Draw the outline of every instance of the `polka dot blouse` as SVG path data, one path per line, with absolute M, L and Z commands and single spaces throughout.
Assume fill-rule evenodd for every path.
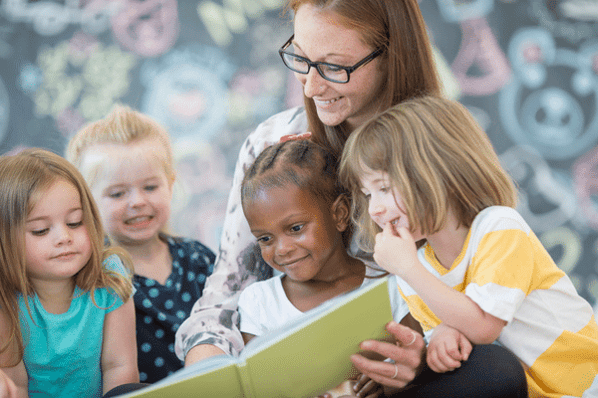
M 137 290 L 134 296 L 136 313 L 138 355 L 138 362 L 141 382 L 152 383 L 165 377 L 184 366 L 183 362 L 178 359 L 174 352 L 175 334 L 180 325 L 188 316 L 195 301 L 201 296 L 206 279 L 212 272 L 215 259 L 215 254 L 208 248 L 199 242 L 188 239 L 161 235 L 167 243 L 173 260 L 172 271 L 164 285 L 152 279 L 137 275 L 134 276 L 133 283 Z

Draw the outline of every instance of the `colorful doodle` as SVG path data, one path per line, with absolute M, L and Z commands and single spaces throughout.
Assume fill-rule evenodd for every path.
M 62 4 L 50 1 L 33 2 L 26 0 L 5 0 L 0 5 L 4 16 L 12 22 L 28 22 L 38 34 L 44 36 L 52 36 L 60 34 L 71 25 L 78 25 L 85 31 L 92 34 L 98 34 L 104 31 L 110 26 L 109 21 L 110 14 L 116 13 L 118 2 L 102 0 L 82 2 L 78 0 L 65 0 Z
M 119 12 L 114 15 L 111 19 L 114 35 L 117 41 L 125 48 L 141 56 L 148 57 L 153 57 L 164 53 L 174 45 L 180 30 L 178 17 L 177 0 L 127 0 L 120 4 Z
M 520 28 L 513 36 L 509 45 L 508 52 L 513 71 L 513 78 L 499 93 L 499 112 L 504 129 L 517 144 L 534 146 L 544 156 L 550 159 L 568 159 L 578 155 L 598 141 L 598 80 L 595 60 L 598 54 L 598 45 L 592 42 L 585 43 L 578 52 L 567 49 L 559 49 L 549 32 L 541 28 Z
M 106 47 L 103 43 L 93 42 L 93 51 L 81 51 L 80 36 L 75 36 L 72 42 L 63 42 L 54 47 L 44 49 L 38 54 L 37 62 L 44 80 L 34 94 L 35 110 L 38 116 L 50 116 L 59 121 L 58 128 L 70 127 L 65 130 L 60 130 L 67 135 L 73 133 L 78 127 L 76 121 L 90 121 L 103 117 L 118 99 L 125 95 L 129 86 L 129 73 L 136 61 L 132 55 L 123 52 L 115 45 Z
M 233 33 L 240 34 L 246 31 L 249 26 L 249 20 L 259 17 L 267 10 L 272 10 L 281 8 L 285 0 L 224 0 L 222 6 L 213 1 L 202 1 L 197 8 L 198 15 L 216 44 L 222 47 L 229 45 L 233 39 Z

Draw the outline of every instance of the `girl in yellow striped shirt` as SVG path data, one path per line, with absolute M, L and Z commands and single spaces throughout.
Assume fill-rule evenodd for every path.
M 458 342 L 436 341 L 434 333 L 442 328 L 453 328 L 465 335 L 472 344 L 497 343 L 511 350 L 525 367 L 530 397 L 598 397 L 598 328 L 590 304 L 579 296 L 567 275 L 558 268 L 529 226 L 515 209 L 517 190 L 502 167 L 489 139 L 467 110 L 457 102 L 435 97 L 423 97 L 401 103 L 368 122 L 351 134 L 344 148 L 340 169 L 341 179 L 353 192 L 353 219 L 358 225 L 358 242 L 363 249 L 373 252 L 377 264 L 399 277 L 399 289 L 409 306 L 411 314 L 422 324 L 428 344 L 427 364 L 437 372 L 451 371 L 463 360 Z

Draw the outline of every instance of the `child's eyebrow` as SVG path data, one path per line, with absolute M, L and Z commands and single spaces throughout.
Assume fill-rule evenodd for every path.
M 42 221 L 46 220 L 50 218 L 49 216 L 40 216 L 35 218 L 29 219 L 26 220 L 26 223 L 31 223 L 37 221 Z M 68 210 L 67 215 L 69 215 L 79 210 L 83 211 L 82 207 L 76 207 Z

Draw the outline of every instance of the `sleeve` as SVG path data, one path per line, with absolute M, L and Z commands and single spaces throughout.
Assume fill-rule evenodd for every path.
M 183 323 L 176 333 L 175 346 L 175 353 L 182 361 L 189 350 L 198 344 L 212 344 L 231 355 L 237 355 L 243 347 L 243 340 L 238 328 L 238 318 L 237 305 L 239 294 L 245 287 L 258 280 L 264 280 L 272 275 L 271 269 L 261 258 L 261 254 L 244 216 L 241 206 L 240 195 L 240 187 L 245 171 L 266 146 L 278 141 L 284 135 L 304 132 L 306 126 L 304 112 L 299 109 L 293 109 L 274 116 L 263 123 L 246 139 L 240 151 L 235 169 L 224 222 L 219 251 L 213 273 L 207 280 L 202 296 L 194 305 L 189 317 Z
M 533 234 L 523 220 L 509 217 L 495 218 L 480 231 L 480 236 L 474 256 L 468 270 L 468 276 L 469 282 L 464 292 L 486 312 L 505 321 L 510 322 L 529 291 L 535 274 L 534 247 L 528 234 Z
M 409 308 L 407 304 L 403 298 L 400 293 L 397 278 L 399 278 L 395 275 L 390 275 L 388 278 L 388 285 L 390 301 L 392 311 L 393 315 L 393 319 L 398 323 L 409 313 Z
M 256 289 L 252 288 L 257 285 L 254 284 L 242 291 L 239 298 L 238 307 L 240 322 L 239 328 L 241 332 L 248 333 L 258 336 L 264 334 L 265 330 L 259 324 L 260 315 L 259 310 L 260 307 L 254 304 L 259 303 L 263 300 L 255 295 Z
M 121 259 L 116 254 L 112 254 L 103 261 L 103 266 L 106 270 L 114 272 L 121 276 L 125 278 L 129 278 L 130 274 L 123 264 Z M 106 298 L 107 302 L 106 302 L 105 306 L 108 307 L 107 313 L 111 312 L 115 310 L 124 304 L 121 298 L 114 292 L 111 290 Z M 131 298 L 136 293 L 136 287 L 132 286 Z M 96 299 L 99 296 L 96 294 Z

